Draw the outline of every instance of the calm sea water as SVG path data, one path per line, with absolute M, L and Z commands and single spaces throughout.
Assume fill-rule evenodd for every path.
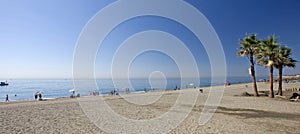
M 43 92 L 43 98 L 51 98 L 68 97 L 72 94 L 68 91 L 74 88 L 74 84 L 73 80 L 69 79 L 14 79 L 8 80 L 9 86 L 0 86 L 0 100 L 1 102 L 5 101 L 6 94 L 8 94 L 10 100 L 34 100 L 34 94 L 38 91 Z M 224 83 L 224 79 L 215 79 L 214 83 L 211 82 L 211 78 L 203 78 L 199 79 L 187 78 L 183 79 L 177 78 L 171 78 L 166 80 L 154 79 L 150 80 L 146 79 L 130 79 L 129 83 L 133 86 L 130 89 L 131 92 L 138 92 L 151 89 L 155 88 L 155 90 L 173 90 L 177 86 L 178 88 L 197 87 L 205 87 L 213 85 L 221 85 Z M 99 90 L 101 94 L 109 94 L 112 89 L 118 89 L 119 93 L 125 93 L 125 88 L 128 88 L 127 80 L 122 79 L 114 80 L 114 82 L 110 79 L 96 79 L 97 86 L 96 88 L 88 84 L 95 81 L 83 80 L 79 80 L 80 86 L 76 87 L 76 93 L 79 93 L 84 96 L 96 90 Z M 232 83 L 232 84 L 237 83 L 251 82 L 251 77 L 231 77 L 226 79 Z

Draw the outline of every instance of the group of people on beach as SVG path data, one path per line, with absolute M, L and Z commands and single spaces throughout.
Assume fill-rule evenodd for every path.
M 119 95 L 118 90 L 119 89 L 114 89 L 112 90 L 111 90 L 110 94 L 113 95 Z
M 39 90 L 38 92 L 36 92 L 34 96 L 35 97 L 35 101 L 36 100 L 42 100 L 42 94 Z M 38 99 L 38 98 L 39 98 L 40 99 Z
M 75 90 L 70 90 L 71 93 L 70 98 L 77 98 L 75 97 L 79 98 L 81 96 L 80 93 L 75 94 Z
M 90 97 L 91 95 L 95 96 L 99 96 L 100 94 L 100 90 L 95 90 L 89 93 Z
M 154 88 L 149 88 L 151 89 L 144 88 L 144 92 L 153 91 L 156 89 Z
M 227 81 L 225 82 L 224 83 L 225 86 L 230 86 L 232 84 L 228 81 Z

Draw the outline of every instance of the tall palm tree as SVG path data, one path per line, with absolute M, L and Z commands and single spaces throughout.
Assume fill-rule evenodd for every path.
M 257 62 L 262 64 L 267 67 L 269 67 L 270 79 L 270 98 L 274 98 L 273 83 L 273 76 L 274 64 L 276 60 L 277 57 L 276 57 L 278 49 L 279 49 L 278 40 L 278 38 L 275 38 L 273 33 L 273 35 L 272 35 L 266 39 L 261 41 L 260 50 L 259 48 L 260 52 L 257 55 L 258 60 L 257 61 Z
M 237 54 L 239 55 L 237 56 L 245 56 L 249 58 L 251 66 L 251 74 L 253 82 L 254 97 L 255 96 L 259 96 L 257 88 L 255 73 L 255 67 L 254 69 L 255 63 L 254 61 L 255 55 L 258 51 L 258 47 L 259 41 L 256 37 L 256 34 L 253 34 L 249 36 L 247 33 L 246 36 L 244 39 L 240 39 L 240 45 L 241 43 L 240 50 Z
M 286 67 L 293 67 L 293 69 L 296 65 L 296 62 L 298 62 L 290 57 L 290 56 L 292 52 L 292 50 L 286 46 L 282 46 L 284 47 L 280 47 L 280 50 L 279 48 L 277 53 L 276 60 L 276 61 L 274 65 L 275 68 L 277 68 L 279 72 L 279 76 L 278 81 L 279 82 L 278 89 L 278 95 L 282 96 L 282 76 L 283 68 Z

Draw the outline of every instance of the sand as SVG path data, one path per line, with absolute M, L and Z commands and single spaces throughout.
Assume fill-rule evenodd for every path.
M 209 88 L 203 88 L 205 93 L 199 93 L 198 89 L 189 89 L 177 91 L 164 91 L 162 95 L 156 102 L 145 105 L 134 104 L 126 101 L 126 98 L 139 98 L 139 96 L 146 98 L 150 98 L 163 92 L 152 92 L 136 94 L 129 94 L 121 96 L 89 97 L 83 97 L 79 100 L 75 99 L 67 98 L 56 99 L 43 101 L 23 101 L 4 103 L 0 103 L 0 133 L 92 133 L 107 133 L 104 129 L 99 126 L 99 122 L 104 124 L 116 124 L 114 125 L 109 125 L 106 129 L 122 130 L 124 126 L 120 126 L 114 118 L 109 118 L 93 117 L 93 111 L 87 105 L 98 106 L 97 100 L 102 100 L 116 113 L 121 117 L 133 120 L 142 120 L 146 121 L 158 118 L 164 114 L 170 112 L 174 115 L 170 120 L 170 124 L 188 108 L 189 104 L 180 104 L 177 111 L 171 109 L 178 99 L 178 95 L 182 93 L 187 94 L 191 93 L 198 94 L 195 105 L 191 105 L 192 109 L 184 120 L 177 126 L 166 133 L 259 133 L 299 133 L 300 119 L 300 102 L 293 102 L 279 98 L 271 99 L 267 97 L 249 97 L 237 96 L 244 92 L 253 93 L 251 83 L 245 84 L 237 84 L 226 87 L 220 105 L 210 120 L 204 125 L 199 125 L 199 119 L 209 93 Z M 146 131 L 152 129 L 156 124 L 145 126 L 141 123 L 138 127 L 128 123 L 125 131 L 120 131 L 123 133 L 134 133 L 133 129 L 139 128 L 141 133 L 161 133 L 159 127 L 150 132 Z M 290 83 L 284 85 L 283 89 L 294 88 L 300 88 L 300 83 Z M 262 83 L 258 83 L 259 90 L 268 90 L 268 84 Z M 159 124 L 159 126 L 168 127 L 167 124 Z M 100 106 L 99 110 L 107 110 Z M 222 88 L 225 86 L 219 86 L 215 88 Z M 276 83 L 274 89 L 278 89 Z M 284 92 L 287 94 L 291 94 L 291 92 Z M 108 131 L 110 134 L 112 131 Z

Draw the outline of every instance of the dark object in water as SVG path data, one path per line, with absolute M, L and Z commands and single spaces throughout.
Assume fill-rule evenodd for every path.
M 292 93 L 294 94 L 288 99 L 297 99 L 298 95 L 300 98 L 300 94 L 296 93 Z
M 0 86 L 7 86 L 10 85 L 6 82 L 0 82 Z

